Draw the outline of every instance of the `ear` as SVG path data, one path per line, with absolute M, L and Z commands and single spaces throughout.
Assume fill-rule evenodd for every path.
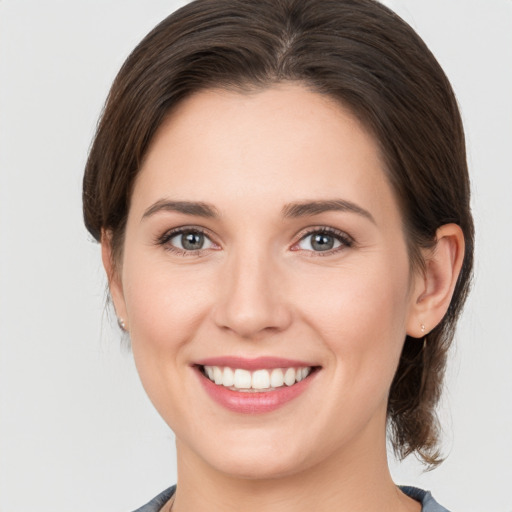
M 440 323 L 449 307 L 454 290 L 463 263 L 465 245 L 462 229 L 457 224 L 447 224 L 440 227 L 436 232 L 436 244 L 433 250 L 428 251 L 424 256 L 425 260 L 425 268 L 424 273 L 418 273 L 414 285 L 412 308 L 407 322 L 407 334 L 416 338 L 421 338 Z
M 107 276 L 109 289 L 118 321 L 121 329 L 128 331 L 128 321 L 126 307 L 123 290 L 120 270 L 118 264 L 115 259 L 111 243 L 112 235 L 111 231 L 102 230 L 101 239 L 102 260 Z

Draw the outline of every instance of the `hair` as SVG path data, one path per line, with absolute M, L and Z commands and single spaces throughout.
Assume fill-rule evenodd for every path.
M 83 183 L 83 204 L 85 225 L 95 239 L 101 241 L 102 231 L 109 234 L 115 261 L 121 260 L 125 228 L 134 182 L 155 132 L 177 104 L 198 91 L 221 88 L 242 92 L 263 89 L 282 82 L 294 82 L 335 99 L 357 116 L 379 145 L 385 165 L 385 171 L 401 210 L 412 269 L 419 271 L 424 267 L 421 250 L 435 246 L 436 231 L 442 224 L 455 223 L 461 227 L 465 240 L 464 260 L 449 308 L 442 321 L 429 333 L 427 344 L 407 336 L 389 395 L 388 406 L 388 433 L 396 455 L 401 459 L 414 452 L 430 469 L 442 461 L 439 450 L 440 430 L 436 409 L 441 393 L 448 350 L 452 341 L 456 322 L 468 293 L 472 269 L 474 236 L 463 128 L 456 100 L 448 79 L 432 54 L 414 30 L 391 10 L 372 0 L 195 0 L 173 13 L 152 30 L 128 57 L 112 85 L 87 161 Z

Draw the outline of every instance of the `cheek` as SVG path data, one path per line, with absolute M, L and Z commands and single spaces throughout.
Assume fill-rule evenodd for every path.
M 161 261 L 156 261 L 152 258 L 144 258 L 144 254 L 135 255 L 131 260 L 127 260 L 124 267 L 124 282 L 128 284 L 124 291 L 128 317 L 130 321 L 130 332 L 135 358 L 153 353 L 157 358 L 165 354 L 166 358 L 182 345 L 186 345 L 197 330 L 207 301 L 211 299 L 213 291 L 212 282 L 199 267 L 189 268 L 185 266 L 171 269 L 163 257 Z
M 306 285 L 309 292 L 301 307 L 306 321 L 313 330 L 320 334 L 323 342 L 329 350 L 339 370 L 343 368 L 343 379 L 371 379 L 379 375 L 383 379 L 391 380 L 395 371 L 405 337 L 407 319 L 409 312 L 409 279 L 407 259 L 402 257 L 403 264 L 398 264 L 385 258 L 373 258 L 365 264 L 349 265 L 336 269 L 330 274 L 328 279 L 323 279 L 323 286 Z
M 377 417 L 385 421 L 389 391 L 398 363 L 405 336 L 405 321 L 408 310 L 408 273 L 403 271 L 389 272 L 389 266 L 374 262 L 373 267 L 363 266 L 364 272 L 354 267 L 347 267 L 337 272 L 327 280 L 321 291 L 318 286 L 301 308 L 310 333 L 321 342 L 329 355 L 325 371 L 330 384 L 326 390 L 321 404 L 317 404 L 316 414 L 320 417 L 328 417 L 332 430 L 332 443 L 341 438 L 347 439 L 361 431 Z
M 211 290 L 206 286 L 200 272 L 194 272 L 191 280 L 190 269 L 182 268 L 171 272 L 167 261 L 159 262 L 151 258 L 145 258 L 143 254 L 133 252 L 130 259 L 126 260 L 123 271 L 125 275 L 124 282 L 128 284 L 124 291 L 127 311 L 130 324 L 131 345 L 134 359 L 143 387 L 155 407 L 167 422 L 179 431 L 183 418 L 187 418 L 190 412 L 189 405 L 180 394 L 183 390 L 183 383 L 187 381 L 189 369 L 189 344 L 197 335 L 205 309 L 204 303 L 211 294 Z

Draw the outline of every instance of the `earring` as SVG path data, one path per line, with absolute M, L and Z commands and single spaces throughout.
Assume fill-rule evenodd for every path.
M 427 337 L 425 334 L 426 329 L 424 324 L 420 324 L 422 325 L 420 326 L 423 337 L 423 345 L 422 349 L 424 352 L 426 347 L 427 341 Z
M 126 331 L 127 331 L 126 326 L 125 320 L 122 318 L 118 318 L 118 324 L 121 330 Z

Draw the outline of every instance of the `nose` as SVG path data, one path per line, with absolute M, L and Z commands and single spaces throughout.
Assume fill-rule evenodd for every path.
M 287 302 L 283 273 L 267 254 L 261 253 L 246 253 L 234 255 L 226 263 L 223 273 L 219 298 L 214 307 L 214 321 L 221 329 L 231 331 L 244 339 L 255 339 L 267 333 L 284 331 L 292 322 L 292 314 L 290 306 Z

